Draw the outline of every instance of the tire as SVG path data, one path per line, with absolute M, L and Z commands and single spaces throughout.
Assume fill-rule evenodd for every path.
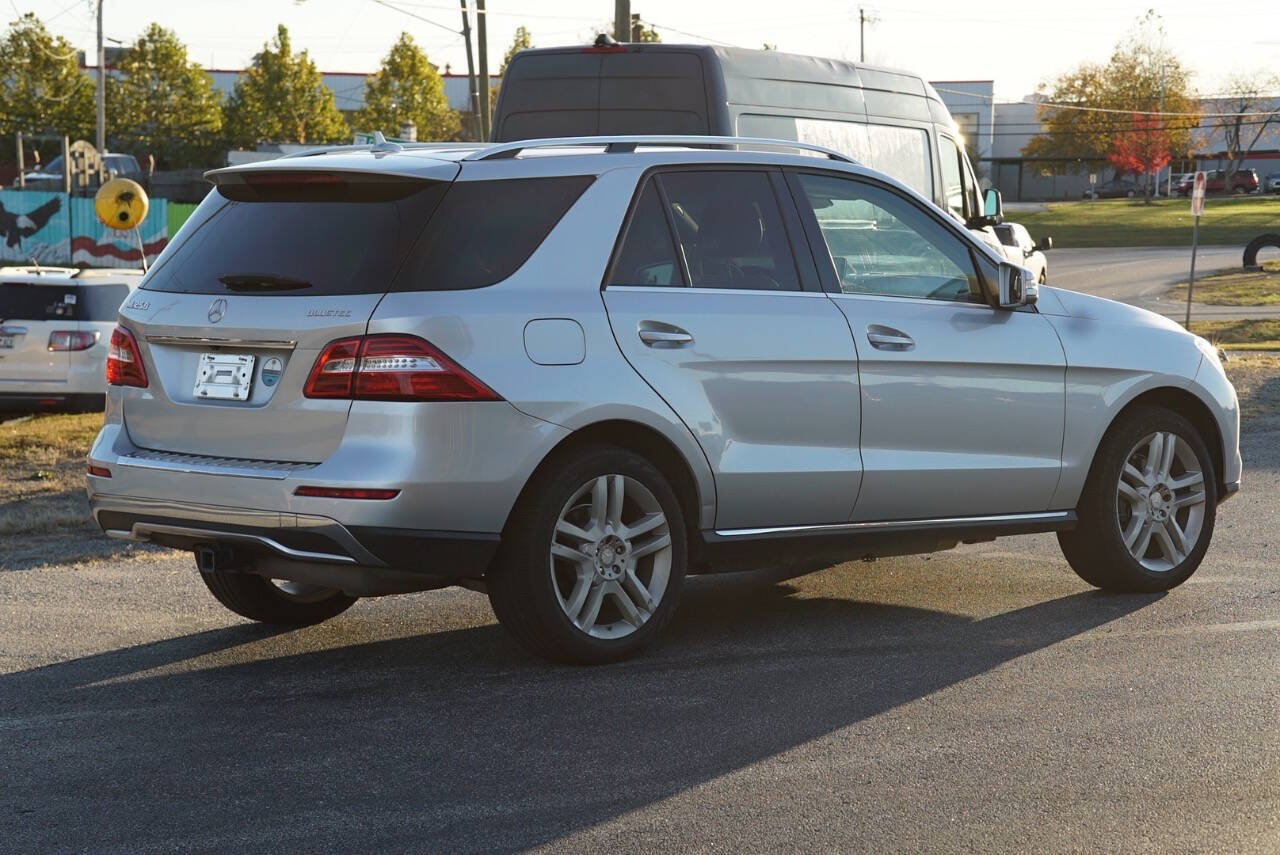
M 1245 248 L 1242 264 L 1246 267 L 1258 267 L 1258 253 L 1264 248 L 1271 247 L 1280 248 L 1280 233 L 1266 233 L 1254 238 Z
M 507 523 L 497 559 L 486 580 L 491 603 L 500 623 L 529 651 L 548 660 L 582 664 L 598 664 L 626 659 L 650 645 L 661 634 L 676 608 L 686 571 L 687 535 L 681 506 L 668 482 L 654 466 L 636 453 L 610 446 L 592 446 L 577 450 L 546 467 L 526 489 Z
M 357 599 L 337 590 L 290 583 L 278 585 L 263 577 L 243 572 L 214 571 L 209 573 L 201 572 L 200 576 L 214 597 L 229 610 L 249 619 L 267 624 L 298 627 L 319 623 L 335 616 L 349 608 Z
M 1208 447 L 1193 425 L 1179 413 L 1160 407 L 1143 407 L 1124 414 L 1108 431 L 1098 449 L 1077 509 L 1078 526 L 1057 536 L 1068 563 L 1081 578 L 1092 585 L 1111 591 L 1152 592 L 1169 590 L 1186 581 L 1199 566 L 1209 546 L 1215 524 L 1217 479 Z M 1162 475 L 1159 461 L 1149 474 L 1144 458 L 1160 456 L 1167 447 L 1167 439 L 1154 446 L 1150 443 L 1153 436 L 1176 437 L 1169 467 Z M 1148 482 L 1143 483 L 1133 474 L 1126 474 L 1123 489 L 1121 480 L 1127 464 Z M 1169 521 L 1184 535 L 1179 546 Z M 1132 536 L 1133 551 L 1126 545 L 1125 534 Z M 1145 499 L 1146 492 L 1157 493 L 1156 499 Z M 1198 504 L 1191 501 L 1198 494 L 1203 498 Z M 1143 549 L 1141 560 L 1134 554 Z

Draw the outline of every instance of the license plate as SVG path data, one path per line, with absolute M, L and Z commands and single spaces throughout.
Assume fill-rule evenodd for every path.
M 243 401 L 248 399 L 252 382 L 255 359 L 252 355 L 215 353 L 205 353 L 200 356 L 196 380 L 193 393 L 196 399 L 230 400 Z
M 11 335 L 0 335 L 0 349 L 13 349 L 15 346 L 15 337 Z

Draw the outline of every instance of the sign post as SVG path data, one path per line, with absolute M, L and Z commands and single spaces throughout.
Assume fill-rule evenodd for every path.
M 1193 238 L 1189 280 L 1188 285 L 1186 313 L 1184 326 L 1189 332 L 1191 317 L 1192 293 L 1194 288 L 1196 256 L 1198 245 L 1198 226 L 1204 207 L 1206 183 L 1206 174 L 1202 171 L 1196 171 L 1194 178 L 1191 196 L 1191 210 L 1193 217 Z

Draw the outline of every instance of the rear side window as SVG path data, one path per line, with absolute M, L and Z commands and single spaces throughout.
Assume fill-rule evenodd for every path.
M 654 180 L 649 180 L 641 195 L 626 233 L 609 285 L 614 286 L 685 286 L 668 222 Z
M 459 182 L 452 185 L 427 228 L 411 251 L 392 291 L 464 290 L 488 286 L 508 278 L 523 265 L 594 179 L 591 175 Z
M 800 290 L 796 266 L 768 173 L 742 170 L 670 172 L 660 177 L 693 287 L 765 290 Z
M 278 296 L 316 296 L 387 292 L 397 269 L 449 186 L 443 182 L 400 181 L 369 187 L 344 181 L 225 186 L 213 189 L 158 262 L 142 287 L 147 290 L 199 294 L 260 293 Z

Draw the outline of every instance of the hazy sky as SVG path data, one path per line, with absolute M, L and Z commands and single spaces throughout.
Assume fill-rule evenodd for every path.
M 864 3 L 874 22 L 867 26 L 867 61 L 914 70 L 933 80 L 994 79 L 997 96 L 1017 99 L 1083 60 L 1103 60 L 1136 19 L 1155 5 L 1163 16 L 1169 44 L 1195 73 L 1194 84 L 1205 94 L 1213 92 L 1229 74 L 1267 68 L 1280 72 L 1280 0 L 1237 0 L 1224 15 L 1202 0 L 1072 0 L 978 4 L 953 0 Z M 439 26 L 367 0 L 105 0 L 107 37 L 130 41 L 153 19 L 178 32 L 197 61 L 209 67 L 242 68 L 282 22 L 288 26 L 296 48 L 306 48 L 323 71 L 372 71 L 402 29 L 411 33 L 437 64 L 466 72 L 460 14 L 457 0 L 386 0 Z M 858 3 L 839 0 L 633 0 L 631 10 L 658 27 L 664 41 L 724 43 L 757 48 L 767 41 L 786 51 L 852 59 L 859 57 Z M 517 25 L 528 27 L 537 46 L 581 43 L 612 21 L 613 2 L 602 0 L 489 0 L 490 65 L 495 71 Z M 33 11 L 50 27 L 93 56 L 95 0 L 0 0 L 9 13 Z

